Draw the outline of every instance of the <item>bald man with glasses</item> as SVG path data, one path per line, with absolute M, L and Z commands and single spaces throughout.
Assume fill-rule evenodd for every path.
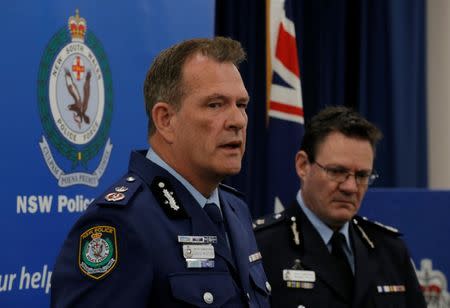
M 345 107 L 328 107 L 320 112 L 307 124 L 300 150 L 296 155 L 295 168 L 301 182 L 301 187 L 293 204 L 283 212 L 256 220 L 254 226 L 257 240 L 264 262 L 265 271 L 272 286 L 272 307 L 295 307 L 331 307 L 335 308 L 388 307 L 404 308 L 426 307 L 408 251 L 397 230 L 360 218 L 357 214 L 368 187 L 377 179 L 378 175 L 373 168 L 376 146 L 382 135 L 378 128 L 354 111 Z

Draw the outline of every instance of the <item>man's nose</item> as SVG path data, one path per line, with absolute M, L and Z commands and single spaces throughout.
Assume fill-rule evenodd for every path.
M 227 128 L 234 129 L 238 131 L 246 127 L 248 119 L 247 114 L 245 109 L 240 107 L 236 105 L 234 105 L 229 109 L 229 114 L 227 120 Z
M 346 181 L 341 182 L 339 188 L 344 191 L 353 193 L 358 191 L 359 187 L 354 174 L 350 174 L 350 172 L 345 180 Z

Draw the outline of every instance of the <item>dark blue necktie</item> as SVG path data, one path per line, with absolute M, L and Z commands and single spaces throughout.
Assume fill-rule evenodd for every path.
M 345 288 L 345 293 L 346 291 L 347 298 L 351 299 L 353 294 L 353 288 L 354 280 L 353 273 L 350 266 L 348 259 L 343 249 L 343 245 L 346 244 L 345 236 L 339 232 L 334 232 L 331 241 L 332 248 L 331 253 L 336 262 L 337 267 L 341 280 L 341 282 Z
M 215 225 L 216 225 L 219 236 L 223 236 L 224 239 L 226 239 L 226 232 L 223 218 L 219 208 L 216 204 L 212 203 L 208 203 L 204 206 L 204 210 Z

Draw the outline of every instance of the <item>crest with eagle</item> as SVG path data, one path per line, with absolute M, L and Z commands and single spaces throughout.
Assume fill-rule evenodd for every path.
M 68 105 L 68 109 L 74 112 L 73 117 L 79 128 L 81 129 L 81 125 L 83 122 L 89 125 L 90 121 L 89 117 L 86 113 L 88 106 L 89 101 L 90 89 L 91 71 L 87 71 L 83 89 L 83 99 L 76 85 L 73 80 L 72 75 L 69 70 L 65 69 L 65 78 L 66 86 L 70 95 L 74 100 L 74 102 Z

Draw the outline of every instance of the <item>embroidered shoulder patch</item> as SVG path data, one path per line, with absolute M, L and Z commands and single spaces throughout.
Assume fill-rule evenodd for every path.
M 80 236 L 78 261 L 80 270 L 85 274 L 90 277 L 97 280 L 102 278 L 112 271 L 117 266 L 118 254 L 116 233 L 116 229 L 111 226 L 96 226 L 87 230 Z

